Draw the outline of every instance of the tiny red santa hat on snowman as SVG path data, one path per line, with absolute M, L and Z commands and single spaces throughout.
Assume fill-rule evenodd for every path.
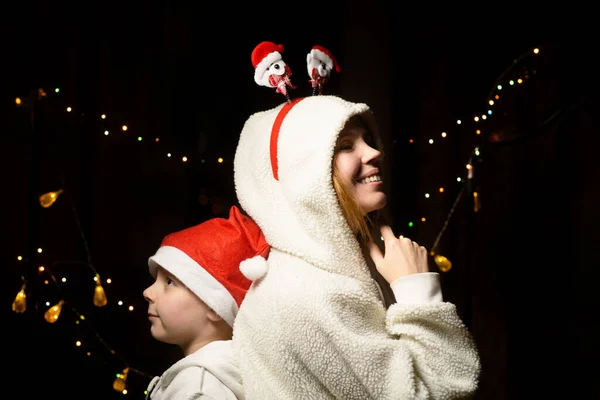
M 236 206 L 231 206 L 229 218 L 214 218 L 192 227 L 167 235 L 162 241 L 159 249 L 148 261 L 149 269 L 152 276 L 156 278 L 158 267 L 161 267 L 176 277 L 232 327 L 240 305 L 250 286 L 255 269 L 258 269 L 257 274 L 263 274 L 266 269 L 266 258 L 270 249 L 261 230 L 252 219 L 242 214 Z
M 314 58 L 319 60 L 326 64 L 330 69 L 334 70 L 339 73 L 341 71 L 341 67 L 338 65 L 337 61 L 333 55 L 329 50 L 324 47 L 319 45 L 314 45 L 309 54 Z
M 252 52 L 251 56 L 251 60 L 254 67 L 255 68 L 254 79 L 257 84 L 261 85 L 263 77 L 268 67 L 275 62 L 282 60 L 282 54 L 284 51 L 284 46 L 280 44 L 276 44 L 268 41 L 263 41 L 256 46 Z

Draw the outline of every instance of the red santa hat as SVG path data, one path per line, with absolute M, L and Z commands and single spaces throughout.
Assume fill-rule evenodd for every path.
M 268 67 L 275 62 L 282 60 L 282 54 L 285 48 L 280 44 L 278 45 L 272 42 L 263 41 L 255 47 L 251 55 L 251 60 L 255 69 L 254 78 L 255 82 L 260 85 L 264 75 Z
M 242 214 L 237 207 L 232 205 L 228 219 L 214 218 L 200 224 L 165 236 L 156 254 L 149 258 L 148 263 L 151 275 L 155 278 L 159 266 L 175 276 L 232 327 L 239 307 L 252 282 L 240 271 L 240 264 L 249 264 L 256 263 L 259 269 L 266 268 L 266 258 L 270 249 L 261 230 L 252 219 Z
M 338 65 L 337 61 L 330 51 L 324 47 L 319 45 L 314 45 L 310 52 L 311 56 L 321 61 L 327 65 L 331 69 L 335 69 L 336 72 L 340 72 L 341 70 L 340 66 Z

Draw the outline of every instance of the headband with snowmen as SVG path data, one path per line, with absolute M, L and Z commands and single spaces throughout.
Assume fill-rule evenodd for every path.
M 252 63 L 255 69 L 254 76 L 254 80 L 258 85 L 276 89 L 276 92 L 285 96 L 288 103 L 292 103 L 288 91 L 288 87 L 294 89 L 298 88 L 291 81 L 292 70 L 283 59 L 282 54 L 284 50 L 283 45 L 267 41 L 263 41 L 256 46 L 253 51 L 251 57 Z M 316 44 L 307 55 L 307 70 L 313 91 L 312 95 L 318 95 L 322 94 L 322 88 L 329 81 L 332 70 L 340 73 L 341 69 L 336 60 L 329 50 L 324 47 Z

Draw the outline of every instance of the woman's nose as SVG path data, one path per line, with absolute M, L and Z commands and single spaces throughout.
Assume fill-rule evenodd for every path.
M 368 164 L 380 158 L 382 153 L 378 150 L 366 144 L 363 153 L 362 161 L 364 164 Z

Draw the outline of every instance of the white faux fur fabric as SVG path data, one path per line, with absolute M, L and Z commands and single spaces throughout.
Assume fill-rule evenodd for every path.
M 292 107 L 282 123 L 277 148 L 279 180 L 274 179 L 270 158 L 270 139 L 273 123 L 282 106 L 252 115 L 244 125 L 234 160 L 234 180 L 240 204 L 262 229 L 271 248 L 266 275 L 254 282 L 241 306 L 234 324 L 233 349 L 239 363 L 247 400 L 324 399 L 459 399 L 474 393 L 478 383 L 480 363 L 474 341 L 459 317 L 453 304 L 441 301 L 441 296 L 429 299 L 419 296 L 412 301 L 406 296 L 386 311 L 359 247 L 342 214 L 332 185 L 331 170 L 335 141 L 344 124 L 352 115 L 363 114 L 373 123 L 368 105 L 351 103 L 334 96 L 312 96 L 304 99 Z M 436 273 L 418 280 L 439 285 Z

